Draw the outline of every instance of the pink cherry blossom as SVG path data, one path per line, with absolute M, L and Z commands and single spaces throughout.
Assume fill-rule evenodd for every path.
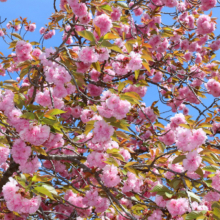
M 187 199 L 183 198 L 179 198 L 181 199 L 172 199 L 168 201 L 166 206 L 171 215 L 174 217 L 178 215 L 182 215 L 187 212 L 189 208 L 189 204 Z
M 79 56 L 79 60 L 85 63 L 92 63 L 97 62 L 98 58 L 98 54 L 96 53 L 94 48 L 93 47 L 89 48 L 91 47 L 85 47 L 80 51 Z
M 132 51 L 130 54 L 131 60 L 129 62 L 128 67 L 133 71 L 140 69 L 142 66 L 142 62 L 141 55 Z
M 198 151 L 194 151 L 189 153 L 188 153 L 186 157 L 187 158 L 183 160 L 183 165 L 185 169 L 191 172 L 196 171 L 200 165 L 202 161 L 202 158 L 200 156 L 197 152 Z
M 38 146 L 44 143 L 49 137 L 50 131 L 50 127 L 46 126 L 48 125 L 43 125 L 35 126 L 32 124 L 30 124 L 29 127 L 26 128 L 19 133 L 21 138 L 21 139 L 34 145 Z
M 103 173 L 101 177 L 102 180 L 107 187 L 115 187 L 121 180 L 119 176 L 117 175 L 118 173 L 117 167 L 116 167 L 112 165 L 110 166 L 111 165 L 106 165 L 103 169 Z
M 115 7 L 111 8 L 114 10 L 111 12 L 111 17 L 112 21 L 119 21 L 120 18 L 122 14 L 122 12 L 120 8 L 116 8 Z
M 4 147 L 0 147 L 0 164 L 5 163 L 9 155 L 10 151 L 10 148 L 9 150 L 8 146 L 5 145 Z
M 102 142 L 104 142 L 109 141 L 111 136 L 113 135 L 114 131 L 113 127 L 104 121 L 103 120 L 95 122 L 94 127 L 94 132 L 93 130 L 94 136 L 92 140 L 93 143 Z
M 197 30 L 198 34 L 208 34 L 214 31 L 215 30 L 215 26 L 214 22 L 212 22 L 210 17 L 207 15 L 202 15 L 198 18 L 197 23 Z
M 3 37 L 5 35 L 3 31 L 3 30 L 0 29 L 0 37 Z
M 208 11 L 210 9 L 215 7 L 217 2 L 216 0 L 201 0 L 201 9 L 204 11 Z
M 178 4 L 177 0 L 170 0 L 172 1 L 166 0 L 162 0 L 162 1 L 165 5 L 166 6 L 171 8 L 177 6 L 177 2 Z
M 155 209 L 151 216 L 149 216 L 148 220 L 161 220 L 162 218 L 163 212 L 161 210 L 157 209 L 156 211 Z
M 107 34 L 105 33 L 109 32 L 112 27 L 112 22 L 110 18 L 105 14 L 101 14 L 103 15 L 97 16 L 95 17 L 93 21 L 93 24 L 98 27 L 100 28 L 101 34 L 102 35 Z
M 31 154 L 31 148 L 25 144 L 26 143 L 21 140 L 22 139 L 17 139 L 13 144 L 12 151 L 11 151 L 13 158 L 16 163 L 21 164 L 25 163 L 27 161 Z

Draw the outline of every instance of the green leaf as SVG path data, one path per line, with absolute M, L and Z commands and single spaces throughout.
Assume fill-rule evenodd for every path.
M 190 129 L 190 126 L 187 124 L 179 124 L 179 126 L 189 129 Z
M 213 213 L 216 216 L 214 219 L 219 219 L 220 216 L 220 209 L 216 207 L 213 208 Z M 217 217 L 217 218 L 216 218 Z
M 201 168 L 200 167 L 194 172 L 201 176 L 202 179 L 203 177 L 203 172 Z
M 117 28 L 121 28 L 121 26 L 115 22 L 112 22 L 113 26 L 113 27 Z
M 131 131 L 127 128 L 130 126 L 123 118 L 122 120 L 118 120 L 110 123 L 110 125 L 111 125 L 118 128 L 128 131 Z
M 20 174 L 20 176 L 21 180 L 25 182 L 26 180 L 26 178 L 24 174 Z
M 95 69 L 99 72 L 101 72 L 101 68 L 99 62 L 97 61 L 96 63 L 92 63 L 92 65 L 94 68 Z
M 43 118 L 41 121 L 42 124 L 50 125 L 55 129 L 59 131 L 61 131 L 62 126 L 58 121 L 47 118 Z
M 131 44 L 127 42 L 126 41 L 125 46 L 126 48 L 129 53 L 132 51 L 133 51 L 133 47 L 132 44 Z
M 198 128 L 210 127 L 214 126 L 212 124 L 204 123 L 203 123 L 199 125 Z
M 25 100 L 24 102 L 25 98 L 24 95 L 19 93 L 20 94 L 15 94 L 14 97 L 14 101 L 17 107 L 21 109 L 22 109 L 24 104 L 25 104 Z
M 209 172 L 214 172 L 220 169 L 218 167 L 213 165 L 208 165 L 210 166 L 207 166 L 203 168 L 202 169 Z
M 202 156 L 203 160 L 207 161 L 209 164 L 216 164 L 214 160 L 209 156 Z M 204 169 L 204 168 L 203 167 L 203 169 Z M 212 168 L 212 170 L 213 170 L 213 169 Z
M 40 43 L 34 41 L 29 43 L 32 45 L 40 45 Z
M 161 151 L 162 152 L 164 152 L 166 148 L 165 144 L 161 142 L 160 142 L 158 143 L 157 144 L 157 145 Z
M 135 70 L 135 79 L 138 79 L 140 72 L 140 70 Z
M 165 196 L 168 198 L 172 198 L 173 194 L 174 193 L 166 192 L 165 191 Z
M 120 38 L 120 36 L 115 35 L 111 33 L 107 33 L 104 37 L 105 40 L 110 40 Z
M 170 191 L 167 187 L 160 184 L 156 185 L 150 192 L 169 192 Z
M 114 133 L 111 137 L 113 141 L 120 143 L 120 142 L 117 138 L 116 132 L 114 132 Z
M 149 66 L 148 62 L 144 62 L 142 63 L 143 65 L 147 70 L 149 73 L 151 71 Z
M 41 110 L 45 107 L 43 107 L 39 105 L 33 105 L 31 104 L 27 106 L 27 110 L 31 111 L 36 110 Z M 45 113 L 42 113 L 42 117 L 43 115 Z
M 57 195 L 57 192 L 54 187 L 47 184 L 43 184 L 42 186 L 52 193 L 52 194 Z
M 178 188 L 180 183 L 181 183 L 181 180 L 175 179 L 174 178 L 171 182 L 173 188 L 176 189 Z
M 105 10 L 113 12 L 111 11 L 113 11 L 111 7 L 110 6 L 106 4 L 106 5 L 101 6 L 99 7 Z
M 24 113 L 24 114 L 19 117 L 22 118 L 33 120 L 36 118 L 34 113 L 28 112 Z
M 147 61 L 153 61 L 152 56 L 151 58 L 150 54 L 146 53 L 141 56 L 143 60 L 144 59 Z
M 192 192 L 188 192 L 188 194 L 191 198 L 193 202 L 194 199 L 194 201 L 201 202 L 201 201 L 200 197 Z
M 43 194 L 43 195 L 47 196 L 51 199 L 54 200 L 54 197 L 53 196 L 46 188 L 37 186 L 37 187 L 34 188 L 34 192 Z
M 120 94 L 120 97 L 121 99 L 129 101 L 131 104 L 139 104 L 139 100 L 142 100 L 138 94 L 134 92 L 125 92 L 127 93 Z
M 101 46 L 106 47 L 112 47 L 114 45 L 112 44 L 108 41 L 107 40 L 103 40 L 101 44 Z
M 106 159 L 108 160 L 105 161 L 105 163 L 116 166 L 117 168 L 119 165 L 116 160 L 112 157 L 110 157 Z
M 32 146 L 32 150 L 38 152 L 40 154 L 47 156 L 47 154 L 45 150 L 40 146 Z
M 132 104 L 139 104 L 139 101 L 136 99 L 132 97 L 127 95 L 121 94 L 120 97 L 122 100 L 126 100 L 130 102 Z
M 53 187 L 49 185 L 43 184 L 42 186 L 38 186 L 34 188 L 34 192 L 35 191 L 44 195 L 48 196 L 49 198 L 54 200 L 54 199 L 53 195 L 57 195 L 57 193 L 54 187 Z
M 216 154 L 212 153 L 210 154 L 214 161 L 219 162 L 219 158 Z
M 211 187 L 212 183 L 212 180 L 204 180 L 203 182 L 209 187 Z
M 24 79 L 23 78 L 29 71 L 29 67 L 25 68 L 23 68 L 20 73 L 20 79 Z
M 125 168 L 127 169 L 125 170 L 129 170 L 128 171 L 135 174 L 138 179 L 139 177 L 139 175 L 137 170 L 132 167 L 129 166 Z
M 11 35 L 21 40 L 22 40 L 22 37 L 17 33 L 12 33 Z
M 86 127 L 84 133 L 85 135 L 89 135 L 88 134 L 94 127 L 95 120 L 92 120 L 86 123 Z
M 113 148 L 111 149 L 107 149 L 106 151 L 108 154 L 117 153 L 119 152 L 119 149 Z
M 116 131 L 116 135 L 124 139 L 129 140 L 130 139 L 129 135 L 128 135 L 121 131 Z
M 35 174 L 32 178 L 32 182 L 46 182 L 51 180 L 52 179 L 51 176 L 39 176 Z
M 6 80 L 2 83 L 4 83 L 10 84 L 17 83 L 17 81 L 11 79 L 10 80 Z
M 5 89 L 8 89 L 12 91 L 17 92 L 17 88 L 12 85 L 8 84 L 7 84 L 3 86 L 0 86 Z
M 173 160 L 172 164 L 175 164 L 183 161 L 186 157 L 185 155 L 181 155 L 177 157 Z
M 106 47 L 110 49 L 123 54 L 123 51 L 116 45 L 112 44 L 108 41 L 107 40 L 103 40 L 101 44 L 101 46 Z
M 0 145 L 1 147 L 6 147 L 4 145 L 2 146 L 2 144 L 9 144 L 7 138 L 4 136 L 0 136 Z
M 83 87 L 85 84 L 84 78 L 83 75 L 84 74 L 73 72 L 73 74 L 79 87 Z
M 113 50 L 122 54 L 123 54 L 123 51 L 116 45 L 111 46 L 113 47 L 109 47 L 109 49 Z
M 110 154 L 117 159 L 123 161 L 125 161 L 123 156 L 118 152 L 120 150 L 116 149 L 109 149 L 108 148 L 107 153 Z
M 175 35 L 170 31 L 163 31 L 160 35 L 163 37 L 171 37 Z
M 117 2 L 117 6 L 118 5 L 123 8 L 125 9 L 129 9 L 128 5 L 124 2 Z
M 133 165 L 137 163 L 138 162 L 129 162 L 123 167 L 125 168 Z
M 15 48 L 16 44 L 17 44 L 18 40 L 14 40 L 14 41 L 10 43 L 10 45 L 8 49 L 13 48 Z
M 125 162 L 124 157 L 119 153 L 112 153 L 111 155 L 117 159 L 122 161 Z
M 47 114 L 44 115 L 45 117 L 50 116 L 58 115 L 64 113 L 65 113 L 65 111 L 58 109 L 53 109 L 51 110 L 45 113 Z
M 203 130 L 207 133 L 205 134 L 212 135 L 212 132 L 210 130 L 203 128 Z
M 148 207 L 144 206 L 142 206 L 138 204 L 139 205 L 136 205 L 132 206 L 132 210 L 144 210 Z
M 204 214 L 208 211 L 194 211 L 186 215 L 185 220 L 193 220 L 203 216 L 205 218 Z
M 126 85 L 126 83 L 124 82 L 119 82 L 118 89 L 119 92 L 121 92 Z
M 92 32 L 84 30 L 85 31 L 81 31 L 77 32 L 79 36 L 80 36 L 92 42 L 96 42 L 94 35 L 93 36 Z
M 123 94 L 134 98 L 138 100 L 142 100 L 138 93 L 134 92 L 127 92 Z
M 26 178 L 23 177 L 26 177 L 22 174 L 21 176 L 17 176 L 15 177 L 17 181 L 23 188 L 27 188 L 26 184 L 25 181 L 26 183 Z
M 212 209 L 216 207 L 217 208 L 220 210 L 220 203 L 218 202 L 213 202 L 212 207 Z

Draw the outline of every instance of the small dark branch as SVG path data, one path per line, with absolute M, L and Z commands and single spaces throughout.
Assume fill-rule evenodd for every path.
M 192 212 L 193 211 L 191 198 L 188 192 L 189 192 L 188 186 L 187 185 L 183 176 L 181 176 L 182 181 L 184 185 L 185 191 L 187 195 L 189 201 L 189 205 Z
M 2 22 L 1 20 L 1 16 L 0 19 L 0 24 L 3 24 L 7 19 L 6 17 Z
M 17 163 L 13 162 L 12 162 L 7 170 L 3 175 L 3 176 L 0 181 L 0 194 L 2 191 L 3 186 L 7 183 L 9 179 L 13 174 L 13 173 L 17 171 L 19 166 Z
M 56 0 L 54 0 L 53 6 L 55 11 L 56 13 L 57 11 L 56 4 Z
M 41 207 L 40 206 L 40 210 L 44 218 L 44 219 L 49 220 L 51 218 L 48 218 L 48 217 L 44 212 L 43 208 Z
M 42 155 L 38 155 L 39 160 L 40 159 L 49 160 L 53 160 L 57 161 L 64 160 L 73 162 L 77 164 L 78 164 L 78 166 L 82 168 L 85 172 L 89 172 L 92 173 L 91 169 L 89 168 L 84 164 L 80 162 L 80 159 L 87 159 L 83 156 L 78 156 L 62 155 L 47 155 L 49 156 Z

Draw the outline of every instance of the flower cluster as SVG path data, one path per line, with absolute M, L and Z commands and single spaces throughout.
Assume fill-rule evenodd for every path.
M 22 195 L 26 193 L 24 193 L 24 190 L 18 187 L 18 183 L 14 179 L 10 177 L 10 181 L 6 183 L 3 187 L 3 194 L 4 198 L 6 201 L 7 206 L 10 211 L 16 212 L 20 214 L 27 214 L 25 213 L 31 214 L 35 213 L 38 209 L 41 203 L 41 198 L 42 197 L 38 196 L 31 198 L 26 198 Z
M 18 61 L 24 61 L 32 59 L 32 58 L 31 54 L 30 54 L 32 50 L 32 46 L 31 44 L 21 40 L 22 41 L 18 41 L 16 45 L 16 49 L 15 49 Z

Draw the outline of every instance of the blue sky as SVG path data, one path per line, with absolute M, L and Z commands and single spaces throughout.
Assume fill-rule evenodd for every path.
M 0 2 L 0 12 L 1 20 L 7 18 L 7 22 L 3 23 L 3 27 L 5 27 L 6 23 L 20 16 L 23 18 L 27 17 L 27 22 L 32 21 L 30 22 L 36 23 L 37 27 L 35 32 L 33 33 L 28 32 L 25 37 L 25 40 L 34 41 L 39 41 L 41 36 L 39 33 L 39 29 L 49 22 L 49 16 L 54 12 L 53 5 L 53 0 L 36 0 L 38 1 L 30 0 L 9 0 L 4 3 Z M 154 100 L 159 100 L 157 89 L 154 85 L 148 88 L 146 97 L 144 97 L 144 101 L 148 107 L 151 105 Z M 56 30 L 56 35 L 52 39 L 44 41 L 44 45 L 47 47 L 53 47 L 59 45 L 61 42 L 61 35 Z M 7 45 L 0 38 L 0 51 L 6 55 L 10 52 Z M 161 112 L 171 109 L 164 104 L 158 104 L 160 110 Z M 168 16 L 162 16 L 162 22 L 166 24 L 171 22 Z M 213 17 L 218 17 L 218 12 L 220 9 L 216 8 L 217 9 L 213 9 Z M 220 34 L 220 27 L 219 23 L 217 29 L 215 32 L 216 35 Z M 197 114 L 197 111 L 190 109 L 190 114 L 195 115 Z M 9 77 L 4 77 L 0 76 L 0 81 L 5 81 Z M 173 11 L 174 9 L 170 9 L 166 7 L 162 11 Z M 207 105 L 211 99 L 205 99 L 204 101 Z M 57 7 L 59 10 L 59 4 L 60 0 L 57 0 Z M 220 54 L 218 51 L 216 59 L 218 59 Z M 12 77 L 17 75 L 13 74 Z M 219 22 L 219 19 L 216 21 Z M 205 13 L 209 13 L 209 11 Z M 169 115 L 171 114 L 166 114 Z
M 53 0 L 36 0 L 38 1 L 30 0 L 8 0 L 7 2 L 1 3 L 0 1 L 0 12 L 1 20 L 3 20 L 7 17 L 7 21 L 3 24 L 3 27 L 5 27 L 6 23 L 21 16 L 23 18 L 27 17 L 27 22 L 31 21 L 31 22 L 36 24 L 38 26 L 37 27 L 34 33 L 28 32 L 25 37 L 25 40 L 34 41 L 39 41 L 39 40 L 41 36 L 39 32 L 39 29 L 47 24 L 50 20 L 48 19 L 53 12 L 54 14 L 53 4 Z M 46 47 L 57 46 L 61 41 L 61 37 L 56 34 L 52 39 L 43 42 Z M 0 41 L 0 51 L 7 54 L 10 51 L 6 49 L 9 47 L 1 40 Z M 59 1 L 56 2 L 59 3 Z M 1 77 L 0 80 L 2 80 Z

